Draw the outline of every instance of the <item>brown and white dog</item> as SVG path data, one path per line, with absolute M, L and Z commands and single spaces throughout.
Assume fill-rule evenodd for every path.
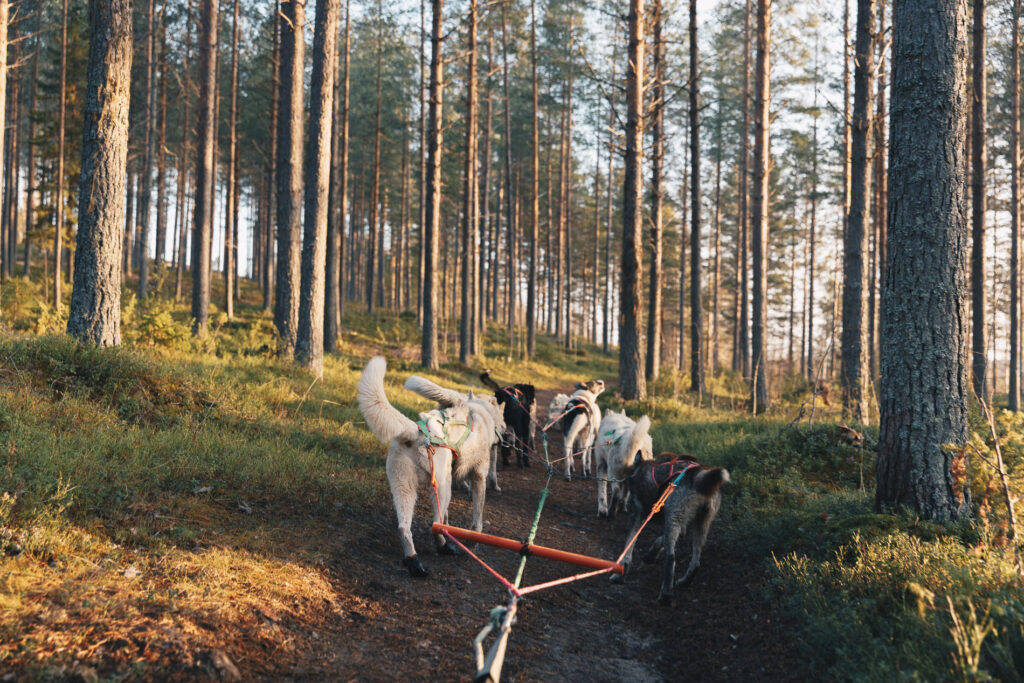
M 457 457 L 450 448 L 436 447 L 428 450 L 425 437 L 418 425 L 391 405 L 384 390 L 386 360 L 377 356 L 367 363 L 357 388 L 359 406 L 371 431 L 383 443 L 389 445 L 386 463 L 386 471 L 396 512 L 405 565 L 412 577 L 424 578 L 429 574 L 417 556 L 411 533 L 411 526 L 419 486 L 430 483 L 432 467 L 429 450 L 433 450 L 433 470 L 437 485 L 438 502 L 434 505 L 434 522 L 447 523 L 453 479 L 466 481 L 470 484 L 473 503 L 472 529 L 482 531 L 486 481 L 490 468 L 490 451 L 505 428 L 501 412 L 494 397 L 485 396 L 477 397 L 441 387 L 422 377 L 410 376 L 404 387 L 438 403 L 438 408 L 418 415 L 431 436 L 459 444 Z M 457 554 L 443 535 L 435 535 L 435 543 L 439 554 Z
M 637 458 L 627 481 L 629 492 L 628 507 L 632 515 L 631 528 L 626 543 L 635 536 L 655 503 L 670 484 L 677 481 L 676 487 L 664 502 L 663 515 L 664 526 L 662 535 L 644 557 L 645 561 L 654 561 L 662 548 L 665 553 L 663 579 L 658 601 L 666 605 L 671 604 L 674 586 L 689 584 L 700 565 L 701 551 L 712 523 L 720 508 L 722 484 L 729 481 L 729 472 L 723 468 L 713 468 L 700 465 L 693 456 L 663 453 L 653 461 L 644 462 Z M 691 536 L 691 559 L 686 572 L 682 578 L 675 582 L 676 543 L 684 532 Z M 628 571 L 635 543 L 622 559 Z M 620 582 L 623 577 L 612 575 L 612 581 Z

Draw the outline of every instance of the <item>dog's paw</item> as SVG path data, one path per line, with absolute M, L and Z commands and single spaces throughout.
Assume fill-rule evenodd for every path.
M 620 574 L 612 573 L 609 577 L 610 582 L 614 584 L 624 584 L 624 574 Z
M 410 577 L 415 578 L 425 578 L 429 576 L 429 572 L 422 564 L 417 555 L 414 555 L 403 559 L 403 564 L 408 570 Z
M 437 548 L 437 553 L 440 555 L 454 556 L 458 556 L 461 552 L 451 543 L 445 543 L 445 544 Z
M 671 606 L 673 598 L 672 593 L 666 593 L 663 591 L 659 594 L 658 601 L 660 605 L 667 606 Z

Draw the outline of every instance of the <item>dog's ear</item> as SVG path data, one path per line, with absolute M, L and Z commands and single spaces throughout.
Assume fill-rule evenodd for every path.
M 638 468 L 642 461 L 642 453 L 638 451 L 635 455 L 632 465 L 632 468 Z
M 471 401 L 472 400 L 474 399 L 474 395 L 472 389 L 469 389 L 467 393 L 467 400 Z
M 585 389 L 588 387 L 583 383 L 578 381 L 575 385 L 575 389 L 578 390 Z

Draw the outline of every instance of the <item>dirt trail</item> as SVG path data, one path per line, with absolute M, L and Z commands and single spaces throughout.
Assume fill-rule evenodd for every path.
M 657 605 L 661 563 L 632 572 L 624 585 L 611 585 L 605 575 L 540 592 L 523 601 L 511 636 L 504 671 L 504 680 L 635 681 L 686 680 L 714 681 L 807 679 L 808 674 L 787 634 L 791 629 L 772 622 L 757 594 L 760 572 L 739 552 L 720 545 L 721 529 L 730 522 L 727 501 L 705 549 L 702 568 L 690 588 L 677 590 L 674 607 Z M 413 534 L 432 576 L 423 581 L 411 580 L 402 565 L 391 507 L 339 524 L 328 567 L 341 598 L 338 615 L 324 633 L 310 633 L 287 660 L 302 663 L 290 672 L 293 679 L 374 680 L 467 680 L 475 669 L 471 641 L 486 620 L 489 608 L 506 603 L 504 589 L 469 557 L 439 557 L 431 553 L 429 499 L 421 492 Z M 621 549 L 626 533 L 626 519 L 602 520 L 596 517 L 596 484 L 577 480 L 567 482 L 556 476 L 541 521 L 536 543 L 613 559 Z M 499 470 L 500 493 L 488 492 L 484 531 L 516 538 L 525 538 L 546 476 L 543 464 L 535 462 L 531 468 Z M 526 585 L 575 573 L 576 568 L 535 558 L 527 562 Z M 506 576 L 513 576 L 519 557 L 511 552 L 481 546 L 478 553 Z M 471 504 L 462 488 L 455 494 L 450 513 L 453 525 L 468 525 Z M 554 391 L 538 391 L 538 412 L 543 416 Z M 280 676 L 289 665 L 280 660 L 263 671 L 267 677 Z M 660 524 L 640 539 L 643 547 L 660 528 Z

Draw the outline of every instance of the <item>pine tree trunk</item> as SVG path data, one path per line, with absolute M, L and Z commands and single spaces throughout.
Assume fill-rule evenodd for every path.
M 765 411 L 769 405 L 769 395 L 767 383 L 767 347 L 766 340 L 767 300 L 769 175 L 770 161 L 769 157 L 770 93 L 771 0 L 758 0 L 757 13 L 757 37 L 755 75 L 755 106 L 754 185 L 752 195 L 753 222 L 752 239 L 753 282 L 752 291 L 752 376 L 753 380 L 752 397 L 752 408 L 755 413 Z
M 985 0 L 973 0 L 973 51 L 971 149 L 972 241 L 971 272 L 972 307 L 972 378 L 974 393 L 985 400 L 989 395 L 987 380 L 985 323 L 986 319 L 985 219 L 986 189 L 986 137 L 985 132 L 987 103 L 985 49 L 986 42 L 985 23 Z
M 443 80 L 442 38 L 443 30 L 442 14 L 444 0 L 431 0 L 432 10 L 431 49 L 427 164 L 428 168 L 426 194 L 427 204 L 425 239 L 426 255 L 422 281 L 423 289 L 423 322 L 421 364 L 428 369 L 437 369 L 439 362 L 437 351 L 437 322 L 436 318 L 438 247 L 441 225 L 441 170 L 443 134 L 442 130 Z
M 626 89 L 627 111 L 625 126 L 625 164 L 623 218 L 623 242 L 620 287 L 620 390 L 625 400 L 644 400 L 647 395 L 641 339 L 641 319 L 642 276 L 641 255 L 643 230 L 642 199 L 644 71 L 644 0 L 630 0 L 628 27 L 627 85 Z
M 159 61 L 160 69 L 158 138 L 156 147 L 157 159 L 157 196 L 156 249 L 155 256 L 157 267 L 163 266 L 167 235 L 167 207 L 168 203 L 167 188 L 167 157 L 166 153 L 167 143 L 167 81 L 168 75 L 166 29 L 164 19 L 167 7 L 166 1 L 162 6 L 159 23 L 160 27 L 160 52 Z
M 691 217 L 690 240 L 690 337 L 691 379 L 690 390 L 701 395 L 705 392 L 703 347 L 703 309 L 701 243 L 702 235 L 701 220 L 700 129 L 700 102 L 698 66 L 699 62 L 696 9 L 696 0 L 690 0 L 689 44 L 690 48 L 689 103 L 691 179 L 690 184 L 690 205 Z
M 733 360 L 733 370 L 741 373 L 742 377 L 750 377 L 750 336 L 749 323 L 750 317 L 748 293 L 750 289 L 748 264 L 749 232 L 749 224 L 750 214 L 748 206 L 749 194 L 748 186 L 750 154 L 749 146 L 751 101 L 750 96 L 750 26 L 751 0 L 745 0 L 744 19 L 744 32 L 742 126 L 741 132 L 738 210 L 739 236 L 737 286 L 738 284 L 739 313 L 737 340 L 737 352 Z
M 849 36 L 850 4 L 849 0 L 844 1 L 844 19 L 843 48 L 844 56 L 843 79 L 844 86 L 843 115 L 843 197 L 842 238 L 844 246 L 848 237 L 852 191 L 852 128 L 850 104 L 850 70 L 849 66 L 851 46 Z M 832 329 L 832 336 L 836 335 L 836 325 L 842 314 L 840 309 L 841 297 L 838 292 L 839 283 L 842 275 L 846 272 L 845 254 L 838 262 L 835 277 Z M 840 344 L 833 343 L 830 358 L 830 375 L 834 373 L 838 346 L 843 345 L 840 331 Z
M 460 363 L 467 365 L 471 354 L 473 328 L 472 301 L 475 290 L 473 277 L 476 238 L 477 184 L 476 178 L 477 157 L 477 9 L 476 0 L 470 0 L 467 19 L 468 23 L 466 135 L 466 150 L 465 154 L 462 241 L 462 264 L 460 331 Z
M 651 267 L 649 279 L 646 361 L 646 380 L 652 383 L 659 378 L 661 361 L 660 342 L 662 335 L 662 300 L 663 278 L 662 270 L 663 250 L 663 209 L 662 169 L 664 160 L 664 104 L 665 76 L 662 35 L 663 13 L 661 0 L 654 0 L 651 18 L 653 24 L 653 81 L 651 85 L 652 119 L 651 178 Z M 695 9 L 695 0 L 691 0 L 691 23 Z M 695 27 L 691 26 L 691 41 L 695 33 Z M 691 79 L 696 67 L 691 65 Z
M 419 93 L 420 115 L 419 120 L 420 162 L 419 207 L 418 271 L 419 281 L 417 305 L 417 324 L 424 325 L 425 294 L 427 249 L 428 183 L 429 185 L 427 155 L 428 142 L 427 135 L 427 71 L 425 59 L 425 42 L 426 38 L 425 9 L 427 0 L 420 0 L 420 82 Z M 436 350 L 436 344 L 430 347 L 435 350 L 428 354 L 432 363 Z
M 129 119 L 130 79 L 132 52 L 132 16 L 130 0 L 90 0 L 89 11 L 90 34 L 79 203 L 81 209 L 77 239 L 77 264 L 70 305 L 67 333 L 85 342 L 104 346 L 119 345 L 120 338 L 121 254 Z M 0 36 L 6 36 L 7 0 L 0 0 Z M 0 55 L 6 54 L 6 46 L 0 43 Z
M 711 365 L 713 376 L 719 372 L 719 335 L 721 260 L 721 168 L 722 146 L 722 116 L 717 116 L 716 121 L 715 193 L 713 221 L 714 227 L 714 234 L 712 276 L 712 306 L 710 347 Z
M 280 108 L 280 43 L 281 35 L 280 0 L 275 0 L 274 14 L 272 24 L 273 38 L 270 124 L 270 155 L 266 202 L 268 214 L 266 225 L 266 248 L 264 256 L 264 311 L 270 312 L 273 307 L 276 313 L 275 299 L 276 289 L 275 269 L 276 265 L 275 244 L 277 213 L 277 192 L 276 181 L 278 173 L 278 140 Z
M 539 151 L 537 54 L 536 45 L 536 0 L 531 0 L 530 10 L 531 14 L 531 35 L 530 39 L 532 88 L 531 113 L 531 133 L 532 137 L 531 152 L 531 215 L 529 265 L 526 320 L 527 334 L 527 357 L 532 360 L 536 353 L 537 306 L 537 251 L 539 235 Z
M 326 251 L 330 180 L 332 124 L 335 67 L 340 5 L 339 0 L 317 0 L 310 99 L 310 125 L 306 151 L 304 232 L 301 259 L 300 301 L 295 359 L 319 377 L 323 375 L 324 351 L 324 309 L 326 269 Z
M 278 237 L 275 321 L 279 336 L 279 353 L 283 356 L 293 356 L 296 344 L 299 306 L 302 212 L 302 157 L 304 102 L 303 80 L 305 56 L 305 42 L 303 35 L 305 20 L 305 1 L 293 0 L 282 3 L 281 40 L 281 73 L 279 106 L 277 172 L 277 227 Z
M 225 218 L 224 229 L 224 268 L 225 292 L 224 311 L 229 320 L 234 318 L 234 302 L 233 277 L 236 267 L 234 260 L 234 245 L 237 237 L 234 233 L 235 218 L 239 209 L 236 202 L 237 168 L 237 111 L 238 65 L 239 15 L 239 0 L 233 0 L 232 46 L 230 80 L 230 99 L 229 104 L 227 178 Z
M 376 50 L 376 110 L 374 122 L 374 151 L 372 172 L 373 176 L 370 205 L 369 230 L 369 247 L 370 257 L 366 262 L 366 300 L 368 312 L 372 314 L 380 294 L 377 290 L 377 278 L 383 283 L 383 273 L 377 270 L 377 251 L 383 249 L 383 231 L 378 228 L 378 214 L 380 206 L 381 142 L 382 133 L 381 126 L 382 94 L 382 30 L 383 14 L 382 1 L 378 0 L 377 15 L 377 26 L 378 30 Z
M 38 189 L 36 183 L 36 156 L 35 152 L 36 122 L 36 103 L 38 88 L 38 67 L 42 41 L 39 31 L 42 13 L 37 13 L 35 28 L 37 33 L 32 61 L 30 95 L 30 105 L 27 136 L 27 165 L 26 169 L 27 187 L 25 218 L 25 225 L 26 231 L 24 245 L 24 277 L 29 279 L 32 263 L 32 245 L 31 232 L 35 227 Z
M 150 215 L 156 135 L 154 129 L 156 89 L 154 85 L 155 77 L 155 64 L 154 60 L 156 29 L 154 8 L 155 0 L 147 0 L 147 24 L 144 105 L 144 150 L 139 203 L 139 212 L 141 229 L 138 248 L 139 270 L 138 295 L 140 299 L 148 297 L 149 279 L 148 247 L 150 231 Z
M 895 0 L 893 8 L 894 30 L 891 111 L 890 204 L 888 270 L 883 298 L 881 336 L 882 358 L 879 451 L 877 470 L 876 508 L 884 510 L 905 504 L 923 518 L 941 523 L 966 513 L 960 482 L 951 471 L 954 460 L 965 456 L 945 446 L 964 444 L 968 438 L 967 268 L 968 248 L 965 144 L 966 135 L 967 3 L 944 0 Z
M 60 311 L 62 306 L 62 263 L 64 218 L 64 167 L 65 145 L 66 97 L 67 29 L 68 0 L 63 0 L 62 6 L 61 53 L 59 70 L 57 143 L 58 149 L 56 167 L 56 189 L 54 194 L 55 210 L 55 228 L 54 251 L 55 256 L 53 290 L 54 300 L 54 310 Z M 6 92 L 0 92 L 0 99 L 6 104 Z M 6 44 L 2 48 L 6 59 Z M 6 34 L 6 19 L 3 30 Z
M 615 184 L 614 175 L 615 139 L 616 102 L 615 95 L 617 89 L 613 88 L 610 95 L 608 129 L 608 170 L 606 219 L 605 254 L 605 264 L 603 282 L 602 351 L 606 355 L 610 352 L 611 330 L 611 292 L 613 287 L 612 274 L 612 234 L 614 191 Z M 611 82 L 616 82 L 615 62 L 617 50 L 613 47 L 611 58 Z
M 1009 146 L 1011 181 L 1011 225 L 1010 296 L 1009 373 L 1008 406 L 1010 410 L 1015 412 L 1020 410 L 1020 380 L 1021 376 L 1020 323 L 1021 304 L 1020 299 L 1020 217 L 1021 198 L 1020 193 L 1020 39 L 1020 0 L 1013 0 L 1012 13 L 1012 47 L 1011 80 L 1012 116 Z
M 186 256 L 186 244 L 187 240 L 185 216 L 187 212 L 189 176 L 189 166 L 186 161 L 190 155 L 190 137 L 192 130 L 192 120 L 190 116 L 190 108 L 192 88 L 191 72 L 193 27 L 192 15 L 190 14 L 187 21 L 186 47 L 182 67 L 184 73 L 182 99 L 182 143 L 179 154 L 179 164 L 177 180 L 178 189 L 178 239 L 176 263 L 175 292 L 175 302 L 181 299 Z
M 868 220 L 870 201 L 870 160 L 872 155 L 873 83 L 875 74 L 873 36 L 876 18 L 876 0 L 858 0 L 855 58 L 854 101 L 851 142 L 851 192 L 849 217 L 844 245 L 844 264 L 842 352 L 842 380 L 844 413 L 854 421 L 865 423 L 869 420 L 868 353 L 868 289 L 870 285 L 868 263 Z
M 345 29 L 342 48 L 343 54 L 343 69 L 340 83 L 336 83 L 336 90 L 334 102 L 334 123 L 332 173 L 332 210 L 329 216 L 327 248 L 327 278 L 325 298 L 325 350 L 332 352 L 339 351 L 338 341 L 342 331 L 342 316 L 344 305 L 343 282 L 345 242 L 345 222 L 348 209 L 348 143 L 349 127 L 348 122 L 350 85 L 349 81 L 350 63 L 350 0 L 345 1 Z
M 514 190 L 515 184 L 513 179 L 511 139 L 511 110 L 510 106 L 511 94 L 509 82 L 509 63 L 507 33 L 506 4 L 502 2 L 501 26 L 502 30 L 503 75 L 505 133 L 505 163 L 507 192 L 505 196 L 507 237 L 506 264 L 506 273 L 507 319 L 509 340 L 508 353 L 511 358 L 514 342 L 518 281 L 518 266 L 516 255 L 515 221 L 513 212 Z
M 213 224 L 213 183 L 216 126 L 215 109 L 217 30 L 217 9 L 216 0 L 203 0 L 200 4 L 199 99 L 197 107 L 199 111 L 199 121 L 197 133 L 197 163 L 192 244 L 192 264 L 193 280 L 191 313 L 193 320 L 193 335 L 205 336 L 208 324 L 210 299 L 210 240 Z

